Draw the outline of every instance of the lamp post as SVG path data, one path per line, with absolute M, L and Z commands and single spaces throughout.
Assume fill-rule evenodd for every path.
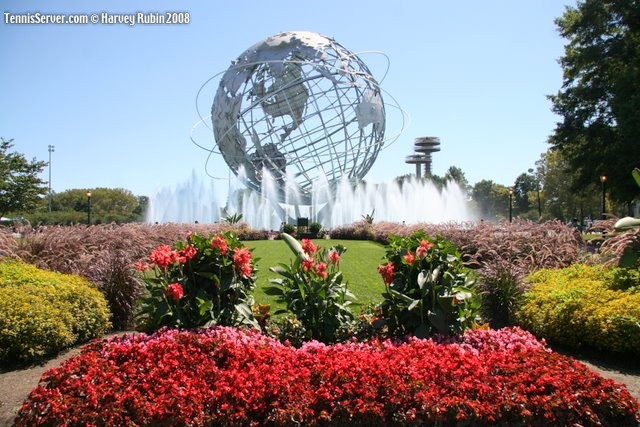
M 513 194 L 513 190 L 511 187 L 509 190 L 509 221 L 511 224 L 512 220 L 512 204 Z
M 534 178 L 536 183 L 537 197 L 537 202 L 538 208 L 539 218 L 541 218 L 541 208 L 540 187 L 540 182 L 538 178 L 537 174 L 534 174 L 534 169 L 530 168 L 529 167 L 528 172 L 531 173 Z
M 48 187 L 48 211 L 51 212 L 52 210 L 52 199 L 51 180 L 51 162 L 52 154 L 55 150 L 54 151 L 55 146 L 53 145 L 48 145 L 49 158 L 48 169 L 49 174 Z
M 605 215 L 606 209 L 605 205 L 606 197 L 605 198 L 606 190 L 606 183 L 607 177 L 606 175 L 602 175 L 601 174 L 600 179 L 602 185 L 601 210 L 601 217 L 603 220 L 606 219 L 606 213 Z
M 88 205 L 87 216 L 87 224 L 90 225 L 91 223 L 91 192 L 87 192 Z

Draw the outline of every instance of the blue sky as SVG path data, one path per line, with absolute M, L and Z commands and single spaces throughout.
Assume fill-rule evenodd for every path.
M 48 144 L 56 146 L 52 159 L 52 189 L 57 192 L 75 188 L 114 187 L 130 189 L 134 194 L 152 196 L 162 187 L 173 187 L 188 180 L 193 173 L 204 175 L 206 153 L 190 142 L 191 128 L 199 121 L 194 98 L 204 82 L 227 68 L 232 60 L 256 42 L 283 31 L 297 30 L 314 31 L 333 38 L 352 52 L 381 51 L 389 58 L 390 68 L 381 86 L 409 116 L 402 133 L 394 143 L 382 151 L 366 179 L 380 183 L 415 170 L 404 162 L 417 136 L 439 136 L 442 150 L 433 156 L 433 172 L 442 176 L 451 165 L 462 169 L 471 185 L 483 179 L 510 186 L 518 175 L 530 169 L 548 147 L 546 141 L 558 120 L 545 96 L 559 91 L 563 75 L 559 63 L 565 41 L 559 36 L 553 22 L 573 0 L 410 1 L 244 1 L 56 1 L 0 0 L 4 13 L 84 13 L 189 12 L 189 25 L 21 25 L 0 23 L 0 57 L 3 65 L 0 81 L 0 137 L 15 139 L 15 149 L 30 158 L 48 161 Z M 360 57 L 380 80 L 387 66 L 382 55 L 364 54 Z M 227 176 L 227 167 L 219 157 L 208 169 L 215 175 Z M 389 114 L 387 129 L 399 130 L 400 114 Z M 213 136 L 199 134 L 198 141 L 213 146 Z

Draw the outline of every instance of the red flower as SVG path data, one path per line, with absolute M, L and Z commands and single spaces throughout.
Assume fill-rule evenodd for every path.
M 328 277 L 328 273 L 326 272 L 327 266 L 328 265 L 324 262 L 319 262 L 315 267 L 315 269 L 316 273 L 324 279 L 326 279 Z
M 144 272 L 150 270 L 150 268 L 149 264 L 146 263 L 141 261 L 139 261 L 135 263 L 135 267 L 137 271 Z
M 302 239 L 301 244 L 302 244 L 302 248 L 303 250 L 306 254 L 311 255 L 315 254 L 317 249 L 313 242 L 311 240 L 307 239 Z
M 160 245 L 152 251 L 149 257 L 150 262 L 162 268 L 166 267 L 173 262 L 177 261 L 177 253 L 171 249 L 171 247 L 167 245 Z
M 407 264 L 411 264 L 415 261 L 415 257 L 411 253 L 410 251 L 407 251 L 406 255 L 404 255 L 404 259 Z
M 335 264 L 339 264 L 340 256 L 340 255 L 337 251 L 333 250 L 329 252 L 329 259 L 331 263 Z
M 197 253 L 197 251 L 195 247 L 191 246 L 187 246 L 186 248 L 180 251 L 179 256 L 180 254 L 180 259 L 178 260 L 182 263 L 186 263 L 185 262 L 193 258 Z
M 131 334 L 91 343 L 60 367 L 46 371 L 19 411 L 15 422 L 17 426 L 50 424 L 60 419 L 71 425 L 289 425 L 293 419 L 304 425 L 387 425 L 391 419 L 398 425 L 456 425 L 461 423 L 479 425 L 638 425 L 638 403 L 623 386 L 600 376 L 581 363 L 551 351 L 529 334 L 517 329 L 469 331 L 462 336 L 439 343 L 434 340 L 380 341 L 334 345 L 311 342 L 298 349 L 263 335 L 257 330 L 215 327 L 196 330 L 163 329 L 152 335 Z
M 424 258 L 425 254 L 426 255 L 427 250 L 434 246 L 433 244 L 426 241 L 427 240 L 422 240 L 419 247 L 416 250 L 416 255 L 420 258 Z
M 165 291 L 165 296 L 170 299 L 171 299 L 176 302 L 181 299 L 184 295 L 184 291 L 182 285 L 179 283 L 173 283 L 169 285 Z
M 243 247 L 241 248 L 234 248 L 233 261 L 234 259 L 234 267 L 245 277 L 250 277 L 252 271 L 251 262 L 251 253 L 247 247 Z
M 226 241 L 223 236 L 218 235 L 214 237 L 213 238 L 211 242 L 211 246 L 213 249 L 217 249 L 224 255 L 226 255 L 228 251 L 228 246 Z
M 302 261 L 302 267 L 304 271 L 309 271 L 313 269 L 314 267 L 314 260 L 311 258 L 307 258 Z
M 378 271 L 381 275 L 385 284 L 391 284 L 393 281 L 394 267 L 393 263 L 389 262 L 385 265 L 379 265 L 377 269 Z

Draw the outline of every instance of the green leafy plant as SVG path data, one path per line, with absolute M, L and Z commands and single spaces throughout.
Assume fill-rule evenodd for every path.
M 640 267 L 640 244 L 638 240 L 638 233 L 631 234 L 632 232 L 637 231 L 640 227 L 640 218 L 626 217 L 620 219 L 614 224 L 614 228 L 616 231 L 627 232 L 627 238 L 619 239 L 625 241 L 624 244 L 613 244 L 617 246 L 620 253 L 618 257 L 619 261 L 618 265 L 621 267 L 630 268 L 636 268 Z M 640 187 L 640 168 L 635 168 L 632 172 L 632 176 L 639 187 Z
M 138 263 L 137 268 L 141 271 L 146 271 L 144 279 L 147 293 L 142 300 L 142 308 L 139 316 L 140 328 L 149 331 L 165 326 L 180 327 L 206 327 L 211 325 L 260 327 L 251 310 L 253 302 L 254 276 L 255 270 L 250 250 L 239 241 L 235 234 L 229 232 L 213 236 L 204 237 L 194 233 L 188 234 L 186 242 L 177 241 L 174 248 L 162 244 L 151 252 L 148 263 Z
M 640 227 L 640 218 L 625 217 L 620 219 L 615 223 L 614 228 L 617 231 L 623 231 L 631 229 Z M 632 176 L 639 187 L 640 187 L 640 168 L 635 168 L 632 172 Z
M 373 224 L 374 220 L 375 209 L 373 209 L 371 213 L 372 214 L 368 214 L 362 215 L 362 219 L 365 223 L 369 224 Z
M 241 213 L 235 213 L 237 214 L 230 215 L 224 218 L 224 221 L 230 224 L 236 224 L 240 222 L 242 220 L 243 216 Z
M 323 248 L 318 249 L 311 240 L 304 239 L 300 242 L 288 234 L 282 233 L 283 239 L 293 253 L 295 257 L 289 265 L 282 263 L 269 269 L 283 277 L 269 280 L 275 285 L 270 287 L 266 290 L 267 294 L 276 296 L 279 300 L 286 303 L 286 310 L 279 310 L 274 314 L 289 313 L 294 315 L 307 332 L 307 337 L 326 343 L 332 343 L 336 341 L 340 329 L 354 319 L 349 307 L 355 297 L 348 289 L 339 268 L 340 255 L 346 251 L 345 246 L 338 246 L 327 249 Z
M 410 334 L 423 338 L 437 333 L 446 334 L 459 334 L 479 320 L 480 299 L 474 288 L 474 283 L 468 269 L 464 267 L 460 254 L 452 243 L 440 237 L 429 239 L 421 230 L 407 237 L 390 236 L 386 254 L 387 263 L 378 267 L 386 288 L 382 305 L 382 317 L 380 325 L 386 327 L 391 335 L 400 336 Z

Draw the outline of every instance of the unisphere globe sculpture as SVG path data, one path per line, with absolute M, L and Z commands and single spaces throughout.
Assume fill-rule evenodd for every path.
M 302 204 L 311 204 L 312 187 L 317 180 L 332 184 L 345 176 L 355 181 L 363 178 L 373 164 L 384 143 L 385 123 L 385 108 L 379 85 L 361 60 L 334 40 L 313 32 L 296 31 L 278 34 L 256 44 L 242 53 L 222 76 L 212 105 L 212 122 L 215 139 L 224 159 L 233 172 L 255 191 L 260 191 L 266 170 L 276 184 L 279 201 L 285 202 L 285 188 L 294 188 Z

